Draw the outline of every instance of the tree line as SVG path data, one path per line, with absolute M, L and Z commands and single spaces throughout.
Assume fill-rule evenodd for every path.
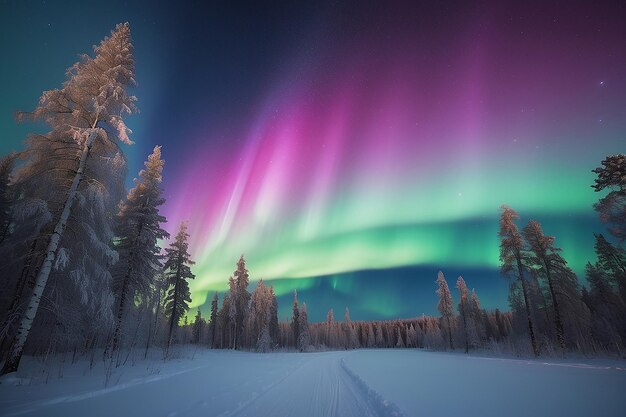
M 333 308 L 329 310 L 325 322 L 309 323 L 306 303 L 300 304 L 297 291 L 294 291 L 291 318 L 282 322 L 278 320 L 278 302 L 272 286 L 266 286 L 261 278 L 252 293 L 248 292 L 249 275 L 243 254 L 237 263 L 235 271 L 229 280 L 229 290 L 224 295 L 221 307 L 219 307 L 218 292 L 214 293 L 211 304 L 211 312 L 208 321 L 204 319 L 199 308 L 192 323 L 186 323 L 181 327 L 182 341 L 208 346 L 214 349 L 239 349 L 263 352 L 279 349 L 288 349 L 302 352 L 316 350 L 370 348 L 415 348 L 446 349 L 450 339 L 450 347 L 454 349 L 453 340 L 466 340 L 467 348 L 480 346 L 487 340 L 501 342 L 512 333 L 512 314 L 497 309 L 492 312 L 481 309 L 480 302 L 475 291 L 470 292 L 460 276 L 457 285 L 461 292 L 461 302 L 458 309 L 465 315 L 463 329 L 457 325 L 458 319 L 453 313 L 452 300 L 443 273 L 439 272 L 440 294 L 444 303 L 449 302 L 451 316 L 439 318 L 425 315 L 410 319 L 371 321 L 352 321 L 347 306 L 342 320 L 335 320 Z
M 455 282 L 459 300 L 456 304 L 443 273 L 439 272 L 436 281 L 440 318 L 421 316 L 413 319 L 366 322 L 351 320 L 347 306 L 343 321 L 336 322 L 332 308 L 328 313 L 326 322 L 308 323 L 306 304 L 300 305 L 295 290 L 291 320 L 279 323 L 276 296 L 272 287 L 266 287 L 262 279 L 252 294 L 248 293 L 249 276 L 243 255 L 239 260 L 236 271 L 229 280 L 229 290 L 218 310 L 218 294 L 214 293 L 210 321 L 204 322 L 199 309 L 194 323 L 189 325 L 195 343 L 205 343 L 214 348 L 253 349 L 264 351 L 274 348 L 293 348 L 299 350 L 408 347 L 416 347 L 440 350 L 488 350 L 524 355 L 562 355 L 572 351 L 591 354 L 623 353 L 626 336 L 626 255 L 623 245 L 626 234 L 626 155 L 620 154 L 607 157 L 594 172 L 598 175 L 593 186 L 596 191 L 610 190 L 593 206 L 617 243 L 612 243 L 602 234 L 595 235 L 596 262 L 586 265 L 586 285 L 581 285 L 576 275 L 563 257 L 554 236 L 546 235 L 538 221 L 532 219 L 520 230 L 517 224 L 520 215 L 510 207 L 502 206 L 499 229 L 501 274 L 509 283 L 509 312 L 483 310 L 476 290 L 470 290 L 463 277 L 459 276 Z M 202 330 L 206 325 L 209 330 L 202 338 Z

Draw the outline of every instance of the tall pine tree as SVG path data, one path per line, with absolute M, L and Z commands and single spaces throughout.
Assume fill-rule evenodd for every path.
M 233 275 L 233 278 L 235 282 L 236 290 L 233 295 L 231 290 L 231 303 L 235 306 L 234 321 L 234 337 L 233 348 L 238 350 L 244 329 L 244 325 L 248 312 L 251 295 L 248 290 L 249 280 L 248 270 L 246 268 L 244 256 L 242 255 L 237 263 L 237 267 Z
M 294 290 L 294 300 L 292 312 L 292 329 L 294 341 L 294 346 L 297 347 L 300 334 L 300 314 L 297 295 L 297 290 Z
M 174 241 L 166 251 L 166 260 L 164 266 L 167 281 L 169 285 L 169 289 L 166 296 L 165 311 L 169 319 L 169 328 L 167 342 L 167 348 L 169 349 L 174 339 L 176 330 L 180 320 L 188 311 L 191 298 L 188 282 L 187 281 L 195 278 L 190 266 L 194 264 L 188 252 L 188 241 L 187 224 L 183 222 L 180 226 Z
M 442 271 L 439 271 L 436 282 L 438 284 L 438 288 L 436 292 L 439 297 L 438 307 L 444 326 L 447 329 L 449 346 L 452 351 L 454 348 L 452 336 L 452 322 L 454 318 L 454 309 L 452 297 L 449 288 Z
M 622 245 L 626 239 L 626 154 L 618 154 L 607 156 L 601 163 L 602 166 L 592 170 L 597 176 L 592 187 L 597 192 L 609 189 L 609 193 L 599 200 L 594 206 L 599 215 L 601 220 L 609 225 L 609 231 Z
M 595 249 L 598 260 L 598 267 L 603 269 L 609 275 L 612 284 L 616 286 L 624 303 L 626 303 L 626 251 L 612 244 L 601 234 L 595 236 L 596 238 Z
M 465 346 L 465 353 L 469 353 L 469 342 L 468 319 L 471 311 L 469 290 L 462 276 L 459 276 L 457 280 L 456 286 L 459 292 L 459 297 L 458 310 L 460 314 L 464 332 Z
M 297 347 L 300 352 L 304 352 L 309 346 L 311 342 L 311 337 L 309 329 L 308 318 L 306 306 L 306 303 L 303 303 L 300 310 L 299 319 L 299 335 L 297 341 Z
M 131 189 L 126 200 L 121 205 L 117 220 L 117 229 L 118 243 L 116 247 L 120 258 L 113 270 L 113 280 L 117 305 L 116 325 L 113 338 L 113 350 L 117 349 L 121 343 L 122 327 L 128 303 L 133 301 L 138 296 L 146 299 L 152 290 L 152 285 L 155 277 L 162 268 L 160 249 L 157 241 L 169 238 L 169 234 L 160 227 L 167 220 L 159 212 L 159 207 L 166 201 L 162 196 L 161 184 L 164 162 L 161 158 L 161 146 L 156 146 L 146 162 L 145 167 L 139 174 L 139 179 L 135 179 L 135 187 Z
M 277 343 L 279 339 L 279 332 L 278 309 L 278 303 L 276 295 L 273 286 L 270 285 L 269 289 L 271 298 L 270 317 L 269 325 L 269 329 L 270 337 L 273 343 Z
M 204 323 L 204 321 L 201 315 L 200 307 L 199 309 L 198 307 L 197 312 L 197 313 L 194 319 L 192 330 L 192 343 L 197 344 L 199 344 L 201 340 L 203 331 Z
M 215 292 L 211 303 L 210 326 L 211 348 L 216 348 L 217 344 L 216 338 L 217 334 L 217 327 L 218 305 L 218 294 L 219 293 Z

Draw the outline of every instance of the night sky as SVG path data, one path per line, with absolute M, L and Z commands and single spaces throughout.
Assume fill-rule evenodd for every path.
M 348 304 L 354 319 L 378 319 L 436 313 L 435 278 L 441 268 L 452 287 L 459 273 L 478 293 L 484 307 L 507 309 L 507 283 L 498 273 L 498 206 L 508 204 L 522 214 L 522 220 L 539 219 L 548 234 L 556 235 L 564 255 L 581 278 L 584 264 L 593 258 L 593 233 L 604 230 L 593 211 L 592 169 L 608 154 L 626 152 L 626 6 L 617 2 L 510 3 L 497 1 L 458 5 L 450 2 L 277 2 L 264 6 L 230 2 L 58 2 L 0 1 L 0 155 L 20 148 L 28 132 L 45 130 L 45 126 L 15 123 L 14 111 L 34 109 L 42 91 L 60 86 L 67 68 L 121 22 L 130 21 L 135 48 L 140 114 L 127 119 L 135 145 L 125 147 L 134 174 L 155 144 L 163 145 L 167 227 L 172 233 L 181 221 L 189 220 L 197 279 L 192 283 L 193 307 L 204 304 L 208 291 L 223 290 L 241 252 L 245 254 L 253 279 L 271 280 L 280 296 L 281 316 L 286 318 L 292 290 L 297 287 L 313 321 L 323 319 L 331 306 L 339 318 Z

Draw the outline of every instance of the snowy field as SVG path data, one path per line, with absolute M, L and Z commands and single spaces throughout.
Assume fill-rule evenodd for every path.
M 422 416 L 426 417 L 451 416 L 509 417 L 524 416 L 622 416 L 626 415 L 626 363 L 594 360 L 574 361 L 538 361 L 476 357 L 461 354 L 427 352 L 416 350 L 363 350 L 299 354 L 295 353 L 256 354 L 243 352 L 198 350 L 185 352 L 180 359 L 169 361 L 143 361 L 114 370 L 108 378 L 102 364 L 90 371 L 87 363 L 65 365 L 61 380 L 57 369 L 52 374 L 21 381 L 22 385 L 0 384 L 0 416 L 57 416 L 61 417 L 88 416 L 220 416 L 281 417 L 310 416 Z M 36 370 L 36 364 L 27 362 L 25 366 Z

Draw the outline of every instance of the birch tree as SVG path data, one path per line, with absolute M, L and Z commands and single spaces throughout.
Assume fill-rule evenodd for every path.
M 58 208 L 52 208 L 51 232 L 44 239 L 45 243 L 34 285 L 19 323 L 15 339 L 1 373 L 16 372 L 53 267 L 65 265 L 68 258 L 61 246 L 70 217 L 75 215 L 75 201 L 84 202 L 87 196 L 102 207 L 106 205 L 103 200 L 109 193 L 94 177 L 107 161 L 93 157 L 100 150 L 119 150 L 119 143 L 131 144 L 130 131 L 124 121 L 124 116 L 134 112 L 136 98 L 127 93 L 127 88 L 135 85 L 133 50 L 128 22 L 117 26 L 95 49 L 95 58 L 83 55 L 80 61 L 67 71 L 67 79 L 62 88 L 44 92 L 35 111 L 29 114 L 21 113 L 21 118 L 43 121 L 51 127 L 51 131 L 45 135 L 37 136 L 35 140 L 59 144 L 55 148 L 70 157 L 64 166 L 57 167 L 69 181 L 62 195 L 64 199 Z M 109 248 L 100 247 L 112 263 L 118 258 Z M 55 155 L 34 155 L 27 152 L 26 158 L 44 160 Z M 79 270 L 75 270 L 74 280 L 80 281 L 88 278 Z M 120 161 L 112 164 L 110 168 L 120 170 L 126 165 Z M 91 195 L 80 192 L 82 183 L 87 183 Z M 54 175 L 48 165 L 47 175 Z M 121 150 L 115 155 L 122 160 Z M 97 233 L 91 229 L 90 233 L 93 237 Z

